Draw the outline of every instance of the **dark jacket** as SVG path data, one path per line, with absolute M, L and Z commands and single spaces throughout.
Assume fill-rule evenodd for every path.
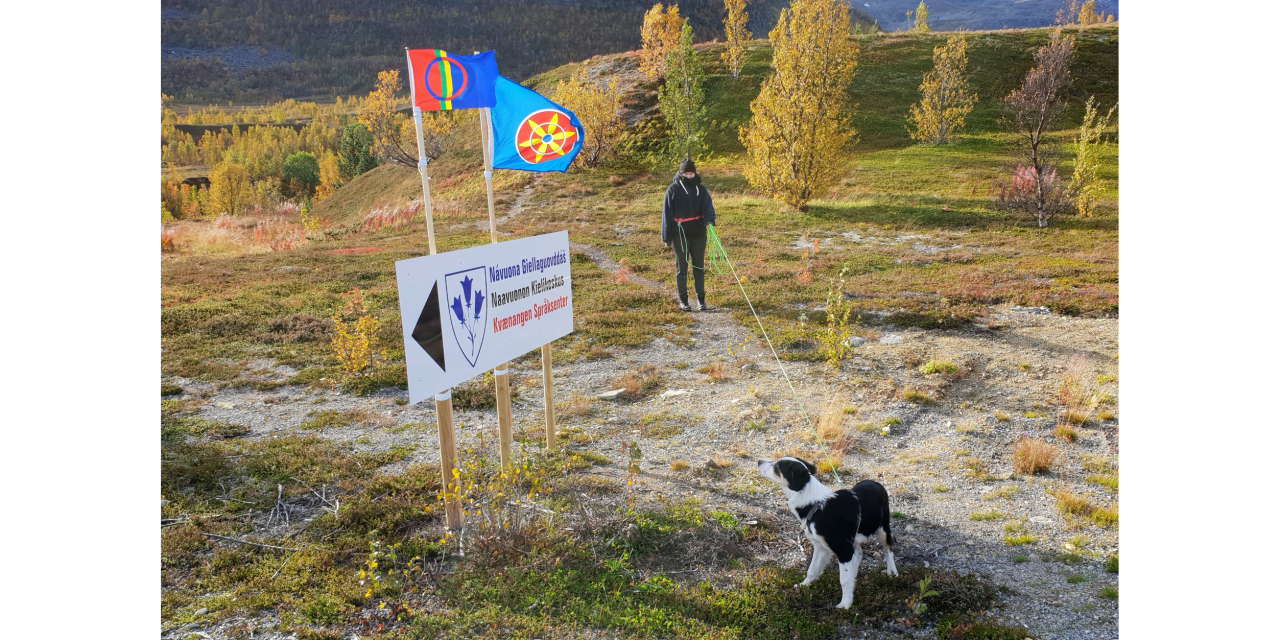
M 690 179 L 684 178 L 677 174 L 668 188 L 663 201 L 661 235 L 663 243 L 670 243 L 675 239 L 679 232 L 676 228 L 675 218 L 701 218 L 683 224 L 686 233 L 705 233 L 706 225 L 715 225 L 715 212 L 711 197 L 707 189 L 701 186 L 701 177 L 697 175 Z

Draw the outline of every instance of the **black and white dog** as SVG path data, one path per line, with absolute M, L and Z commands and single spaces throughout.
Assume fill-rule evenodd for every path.
M 893 539 L 890 529 L 891 514 L 888 493 L 881 484 L 873 480 L 863 480 L 852 488 L 833 491 L 816 479 L 817 468 L 808 462 L 789 456 L 775 462 L 758 460 L 758 473 L 782 486 L 788 499 L 788 507 L 798 518 L 814 550 L 806 577 L 797 587 L 808 585 L 818 579 L 834 554 L 838 561 L 843 596 L 837 607 L 846 609 L 851 606 L 855 581 L 862 557 L 862 544 L 875 535 L 885 550 L 886 574 L 898 576 L 891 547 Z

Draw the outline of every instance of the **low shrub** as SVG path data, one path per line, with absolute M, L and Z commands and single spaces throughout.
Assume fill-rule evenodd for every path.
M 1016 472 L 1023 475 L 1030 475 L 1048 470 L 1058 454 L 1056 447 L 1046 442 L 1023 435 L 1015 445 L 1013 452 L 1013 467 Z

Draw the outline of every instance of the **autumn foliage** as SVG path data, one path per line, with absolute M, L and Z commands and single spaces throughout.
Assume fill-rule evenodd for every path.
M 1055 150 L 1048 137 L 1054 123 L 1066 106 L 1059 96 L 1070 80 L 1069 68 L 1074 54 L 1074 37 L 1055 33 L 1051 40 L 1036 52 L 1034 66 L 1028 72 L 1022 85 L 1003 99 L 1007 123 L 1016 135 L 1015 160 L 1019 169 L 1005 190 L 1010 197 L 1002 197 L 999 202 L 1002 206 L 1036 217 L 1039 227 L 1046 227 L 1053 216 L 1072 210 L 1074 197 L 1073 187 L 1056 180 Z
M 726 39 L 726 47 L 722 55 L 722 60 L 728 68 L 732 77 L 736 79 L 739 75 L 745 58 L 745 42 L 751 39 L 751 33 L 747 28 L 748 14 L 746 8 L 746 0 L 725 0 L 725 8 L 727 13 L 724 22 L 724 28 Z
M 925 74 L 920 86 L 921 98 L 919 103 L 912 105 L 908 117 L 910 134 L 913 139 L 932 144 L 944 144 L 949 141 L 953 132 L 964 125 L 965 117 L 970 113 L 978 97 L 969 90 L 966 76 L 967 68 L 966 42 L 963 36 L 957 35 L 948 38 L 946 43 L 935 48 L 933 56 L 934 68 Z
M 584 129 L 583 146 L 575 161 L 587 167 L 596 167 L 609 158 L 615 151 L 626 125 L 622 117 L 622 94 L 617 78 L 611 78 L 606 82 L 603 78 L 593 79 L 584 68 L 568 80 L 558 83 L 552 96 L 553 100 L 576 114 Z
M 774 48 L 773 72 L 765 81 L 757 98 L 751 104 L 752 120 L 738 130 L 750 160 L 742 173 L 752 186 L 799 210 L 805 210 L 809 201 L 819 196 L 836 183 L 844 165 L 839 152 L 855 133 L 848 121 L 847 88 L 856 72 L 858 44 L 852 40 L 848 6 L 836 0 L 796 0 L 789 9 L 784 9 L 769 36 Z
M 1098 200 L 1103 187 L 1100 178 L 1101 163 L 1100 152 L 1104 142 L 1103 133 L 1111 125 L 1116 109 L 1114 105 L 1105 116 L 1100 116 L 1093 95 L 1086 102 L 1085 112 L 1076 143 L 1076 154 L 1072 182 L 1076 195 L 1075 205 L 1078 214 L 1090 218 L 1096 210 Z
M 640 63 L 640 68 L 648 81 L 656 81 L 665 74 L 668 54 L 678 46 L 683 21 L 679 14 L 677 5 L 673 4 L 664 11 L 663 5 L 658 3 L 645 13 L 641 31 L 642 45 Z

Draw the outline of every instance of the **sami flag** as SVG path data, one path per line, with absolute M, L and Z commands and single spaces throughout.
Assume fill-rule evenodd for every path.
M 469 56 L 461 56 L 434 49 L 407 49 L 412 100 L 414 105 L 425 111 L 436 111 L 492 107 L 495 103 L 495 80 L 499 77 L 493 50 Z
M 565 171 L 581 149 L 583 141 L 583 128 L 572 112 L 519 84 L 499 76 L 496 83 L 496 105 L 490 111 L 493 135 L 491 142 L 494 168 L 542 172 Z

